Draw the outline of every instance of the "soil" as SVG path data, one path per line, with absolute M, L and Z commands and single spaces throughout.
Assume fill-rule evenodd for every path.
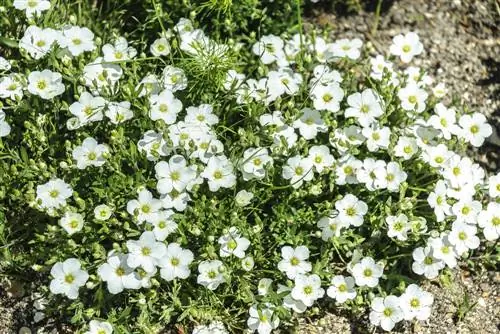
M 491 172 L 498 172 L 500 168 L 500 98 L 500 45 L 499 30 L 500 4 L 495 0 L 407 0 L 395 1 L 385 0 L 379 23 L 375 32 L 376 15 L 373 8 L 368 8 L 355 15 L 337 16 L 318 4 L 310 15 L 307 24 L 321 27 L 332 26 L 335 37 L 359 37 L 366 41 L 371 41 L 379 52 L 386 50 L 393 36 L 403 32 L 416 31 L 424 44 L 426 53 L 418 57 L 414 64 L 426 68 L 437 82 L 443 81 L 454 96 L 474 110 L 485 114 L 496 131 L 484 147 L 474 153 L 478 161 Z M 452 282 L 445 286 L 427 281 L 427 289 L 435 295 L 435 304 L 431 318 L 425 323 L 405 324 L 395 329 L 399 333 L 472 333 L 476 334 L 500 333 L 500 273 L 491 271 L 471 274 L 464 269 L 455 272 Z M 328 315 L 313 321 L 302 317 L 298 333 L 363 333 L 377 331 L 368 324 L 367 317 L 353 318 L 333 310 Z M 7 296 L 6 291 L 0 287 L 0 334 L 17 333 L 22 326 L 29 326 L 33 308 L 29 296 L 15 298 Z

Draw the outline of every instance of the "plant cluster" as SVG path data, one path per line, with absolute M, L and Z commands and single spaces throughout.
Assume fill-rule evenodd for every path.
M 500 233 L 500 175 L 488 176 L 480 166 L 464 155 L 468 144 L 478 148 L 493 131 L 482 114 L 442 103 L 448 92 L 443 83 L 435 84 L 425 70 L 408 64 L 425 50 L 416 32 L 397 35 L 385 54 L 378 54 L 359 39 L 339 39 L 332 42 L 316 33 L 296 32 L 223 41 L 199 28 L 197 22 L 184 17 L 160 32 L 150 44 L 109 32 L 103 40 L 88 26 L 43 20 L 59 10 L 46 0 L 14 0 L 12 9 L 25 11 L 29 24 L 19 26 L 18 44 L 18 59 L 0 58 L 0 195 L 3 216 L 1 266 L 38 274 L 37 322 L 55 315 L 88 333 L 155 332 L 170 324 L 184 325 L 191 333 L 267 332 L 293 324 L 295 314 L 314 314 L 328 303 L 353 312 L 369 311 L 370 323 L 390 332 L 398 322 L 424 320 L 430 317 L 434 297 L 417 284 L 424 278 L 434 279 L 480 247 L 480 240 L 496 241 Z

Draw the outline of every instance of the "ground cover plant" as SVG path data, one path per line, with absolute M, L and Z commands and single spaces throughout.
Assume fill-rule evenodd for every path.
M 36 276 L 40 279 L 37 322 L 55 316 L 77 331 L 95 333 L 155 332 L 175 323 L 189 333 L 264 332 L 293 325 L 295 314 L 315 314 L 326 300 L 352 312 L 368 312 L 371 323 L 389 331 L 399 322 L 426 320 L 432 309 L 433 296 L 419 287 L 421 279 L 434 279 L 479 248 L 480 240 L 489 245 L 499 237 L 500 176 L 489 176 L 465 154 L 468 145 L 479 147 L 493 131 L 482 115 L 459 105 L 444 105 L 441 100 L 448 93 L 444 84 L 434 83 L 424 70 L 410 65 L 413 58 L 425 56 L 424 44 L 414 32 L 398 34 L 381 55 L 358 39 L 331 40 L 320 32 L 303 32 L 300 22 L 300 5 L 288 2 L 281 14 L 294 13 L 294 25 L 274 27 L 261 13 L 236 17 L 234 22 L 255 22 L 229 30 L 230 24 L 219 24 L 211 13 L 233 13 L 234 8 L 252 8 L 252 1 L 209 3 L 197 13 L 166 3 L 140 2 L 124 4 L 144 7 L 144 18 L 121 25 L 130 10 L 85 2 L 74 3 L 39 1 L 9 1 L 1 10 L 20 14 L 2 17 L 0 98 L 1 196 L 2 271 L 7 276 Z M 117 12 L 108 21 L 100 10 Z

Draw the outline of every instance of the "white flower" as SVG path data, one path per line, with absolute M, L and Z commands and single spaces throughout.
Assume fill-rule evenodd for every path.
M 278 284 L 278 286 L 277 293 L 280 294 L 284 292 L 288 292 L 288 294 L 283 297 L 283 307 L 290 309 L 297 313 L 302 313 L 306 311 L 307 307 L 302 301 L 294 299 L 291 294 L 291 288 L 287 286 L 280 284 Z
M 335 202 L 335 207 L 338 211 L 338 215 L 337 218 L 344 223 L 350 225 L 358 227 L 363 224 L 364 215 L 368 212 L 368 207 L 366 203 L 360 200 L 355 196 L 351 194 L 346 194 L 342 199 Z
M 458 255 L 455 250 L 454 246 L 450 242 L 447 233 L 442 233 L 441 237 L 435 238 L 429 238 L 428 243 L 432 249 L 432 253 L 433 257 L 444 262 L 448 267 L 453 268 L 457 266 L 457 259 Z
M 390 139 L 391 131 L 389 127 L 380 127 L 371 125 L 373 126 L 362 128 L 362 134 L 366 139 L 366 146 L 370 152 L 375 152 L 381 149 L 388 149 L 390 143 Z
M 413 57 L 418 55 L 423 52 L 423 44 L 419 41 L 419 37 L 415 32 L 410 32 L 405 35 L 400 34 L 394 37 L 392 45 L 390 47 L 390 52 L 392 55 L 399 56 L 402 62 L 407 63 L 411 61 Z
M 115 41 L 114 45 L 110 44 L 106 44 L 102 46 L 103 57 L 106 62 L 121 61 L 133 59 L 137 54 L 137 50 L 134 48 L 129 46 L 127 40 L 123 37 L 118 37 Z
M 163 90 L 159 95 L 153 95 L 149 98 L 151 109 L 149 117 L 153 120 L 163 120 L 167 124 L 172 124 L 176 122 L 177 115 L 182 109 L 182 104 L 180 100 L 176 99 L 172 92 L 169 90 Z
M 218 243 L 221 245 L 220 250 L 220 257 L 227 257 L 233 255 L 241 259 L 245 257 L 245 252 L 250 245 L 250 241 L 245 238 L 240 236 L 240 231 L 234 226 L 230 228 L 228 233 L 222 236 L 218 239 Z
M 366 188 L 370 191 L 374 191 L 380 186 L 380 182 L 378 182 L 378 178 L 382 175 L 386 176 L 386 162 L 382 160 L 375 160 L 372 158 L 366 158 L 363 162 L 362 168 L 358 172 L 358 178 L 360 182 L 365 184 Z
M 62 74 L 48 70 L 43 70 L 42 72 L 36 71 L 31 72 L 28 77 L 28 85 L 27 90 L 32 94 L 40 96 L 43 99 L 51 99 L 56 96 L 60 95 L 65 91 L 65 87 L 62 81 Z
M 53 44 L 58 38 L 58 33 L 54 30 L 49 28 L 43 29 L 36 26 L 29 26 L 25 31 L 23 36 L 19 42 L 19 47 L 27 51 L 30 56 L 34 59 L 40 59 L 46 55 L 50 52 Z
M 213 106 L 209 104 L 202 104 L 197 107 L 188 107 L 186 110 L 187 113 L 184 120 L 187 123 L 192 123 L 202 125 L 207 125 L 209 126 L 217 124 L 219 120 L 217 116 L 213 112 Z
M 274 133 L 272 134 L 273 140 L 273 144 L 272 148 L 278 148 L 284 146 L 288 148 L 291 148 L 296 144 L 298 137 L 294 130 L 294 128 L 287 125 L 283 125 L 283 126 L 278 127 Z
M 101 167 L 106 161 L 106 157 L 109 153 L 109 149 L 107 145 L 103 144 L 98 144 L 96 140 L 92 137 L 88 137 L 83 141 L 81 146 L 75 147 L 72 153 L 72 157 L 77 163 L 77 167 L 80 169 L 84 169 L 90 166 Z
M 175 243 L 171 243 L 167 246 L 165 255 L 161 257 L 158 264 L 161 268 L 160 273 L 162 278 L 168 281 L 172 281 L 176 278 L 185 279 L 189 277 L 190 273 L 189 265 L 191 264 L 194 258 L 193 253 L 189 250 L 181 248 L 179 244 Z
M 408 137 L 400 136 L 397 143 L 394 148 L 394 152 L 395 156 L 404 158 L 402 159 L 404 160 L 408 160 L 417 152 L 418 148 L 417 144 L 415 139 L 411 137 Z
M 198 268 L 199 274 L 197 278 L 197 283 L 202 285 L 210 290 L 215 290 L 220 284 L 225 282 L 225 279 L 222 273 L 223 263 L 218 260 L 206 260 L 199 263 Z
M 333 57 L 346 57 L 356 61 L 360 56 L 360 49 L 362 46 L 362 41 L 357 38 L 351 40 L 349 39 L 341 39 L 336 41 L 332 44 L 330 48 L 330 53 L 331 51 Z
M 311 97 L 313 100 L 314 109 L 319 110 L 326 110 L 334 113 L 340 111 L 340 102 L 342 102 L 344 96 L 344 92 L 340 86 L 337 82 L 332 82 L 327 85 L 317 85 L 312 88 L 311 93 Z
M 268 35 L 261 37 L 261 39 L 252 46 L 252 52 L 256 55 L 260 57 L 262 63 L 266 64 L 270 64 L 276 61 L 280 62 L 282 59 L 286 58 L 283 49 L 284 45 L 283 41 L 280 37 L 272 35 Z
M 70 235 L 71 235 L 82 230 L 84 223 L 84 219 L 82 215 L 78 213 L 72 212 L 66 212 L 62 218 L 60 219 L 59 223 L 64 230 Z
M 88 273 L 81 269 L 81 265 L 79 260 L 75 258 L 70 258 L 62 262 L 58 262 L 53 265 L 50 272 L 53 278 L 50 283 L 50 291 L 55 294 L 64 294 L 70 299 L 76 299 L 78 296 L 79 288 L 85 285 L 89 277 Z
M 89 324 L 89 331 L 88 331 L 83 334 L 112 334 L 113 332 L 113 328 L 111 324 L 107 322 L 103 321 L 91 320 Z
M 464 115 L 460 117 L 459 122 L 460 128 L 461 126 L 460 136 L 470 143 L 472 145 L 476 147 L 480 147 L 484 142 L 485 138 L 489 137 L 492 133 L 492 127 L 487 122 L 486 118 L 483 114 L 479 113 L 475 113 L 471 115 Z
M 38 185 L 36 191 L 37 197 L 37 201 L 39 201 L 42 208 L 50 209 L 54 208 L 58 208 L 66 205 L 66 200 L 72 196 L 73 191 L 70 185 L 69 185 L 60 179 L 53 179 L 42 185 Z
M 149 221 L 154 227 L 153 232 L 157 241 L 163 241 L 172 233 L 177 230 L 178 224 L 174 221 L 173 221 L 172 217 L 174 213 L 170 210 L 161 210 Z
M 486 240 L 493 241 L 499 238 L 500 234 L 500 203 L 490 202 L 487 206 L 486 210 L 480 212 L 478 216 L 478 225 L 483 229 L 483 233 Z
M 79 100 L 75 102 L 69 106 L 69 110 L 73 115 L 77 117 L 79 121 L 81 126 L 82 126 L 91 122 L 99 121 L 103 119 L 103 115 L 102 111 L 106 105 L 106 101 L 102 97 L 98 96 L 94 96 L 87 92 L 83 92 L 80 96 Z
M 446 84 L 442 82 L 441 82 L 436 85 L 436 86 L 432 88 L 433 95 L 437 98 L 440 99 L 444 97 L 448 93 L 448 89 L 446 88 Z
M 58 42 L 61 48 L 67 48 L 73 56 L 78 56 L 83 53 L 87 51 L 93 51 L 96 47 L 94 41 L 94 34 L 89 29 L 85 27 L 73 26 L 68 26 L 62 30 Z
M 165 244 L 156 241 L 154 233 L 150 231 L 146 231 L 141 234 L 139 240 L 129 240 L 126 244 L 129 252 L 127 260 L 128 265 L 133 268 L 142 267 L 146 272 L 150 273 L 154 271 L 159 262 L 166 254 L 166 248 Z
M 25 11 L 27 18 L 31 18 L 33 16 L 39 16 L 42 12 L 47 10 L 49 9 L 51 5 L 49 0 L 14 0 L 13 5 L 16 9 L 21 10 L 25 10 Z
M 315 274 L 308 275 L 300 274 L 296 274 L 294 281 L 294 286 L 291 292 L 291 295 L 293 299 L 301 301 L 305 305 L 309 307 L 313 305 L 313 304 L 317 299 L 322 298 L 325 292 L 323 288 L 321 288 L 321 280 L 319 276 Z
M 429 163 L 433 167 L 439 168 L 445 166 L 448 161 L 452 156 L 452 152 L 448 150 L 447 146 L 444 144 L 440 144 L 436 146 L 430 146 L 424 147 L 422 156 L 423 160 Z
M 128 201 L 127 206 L 127 212 L 135 217 L 139 223 L 152 221 L 156 218 L 156 215 L 162 206 L 162 202 L 159 200 L 154 198 L 151 192 L 146 189 L 140 191 L 137 200 L 132 200 Z
M 440 269 L 444 268 L 445 264 L 444 262 L 440 260 L 435 258 L 432 253 L 432 248 L 428 246 L 424 248 L 420 246 L 414 250 L 412 254 L 414 261 L 412 265 L 412 269 L 415 273 L 419 275 L 424 275 L 427 279 L 432 279 L 437 277 Z
M 278 263 L 278 268 L 281 272 L 285 272 L 288 278 L 293 279 L 299 274 L 304 274 L 311 271 L 312 267 L 311 263 L 306 260 L 309 258 L 309 249 L 305 246 L 299 246 L 295 248 L 295 249 L 289 246 L 284 246 L 281 250 L 281 255 L 283 259 Z
M 348 96 L 347 101 L 349 105 L 344 114 L 347 118 L 351 117 L 355 117 L 361 126 L 366 127 L 370 125 L 375 122 L 377 118 L 383 114 L 383 111 L 381 105 L 381 98 L 376 92 L 371 89 L 366 89 L 360 93 L 355 93 Z
M 152 95 L 158 94 L 161 90 L 160 83 L 158 77 L 154 74 L 147 74 L 139 83 L 135 88 L 135 90 L 138 94 L 139 97 L 147 96 Z
M 258 334 L 270 334 L 273 330 L 277 328 L 279 324 L 279 317 L 274 315 L 274 312 L 270 305 L 266 305 L 266 307 L 258 309 L 254 304 L 249 310 L 249 317 L 247 321 L 247 325 L 252 332 L 257 331 Z
M 335 299 L 337 302 L 342 303 L 346 302 L 347 300 L 354 299 L 357 294 L 355 288 L 355 282 L 354 278 L 349 276 L 345 277 L 341 275 L 338 275 L 333 277 L 331 281 L 331 286 L 327 290 L 327 295 L 331 298 Z
M 389 229 L 388 232 L 388 237 L 395 238 L 401 241 L 405 241 L 408 237 L 407 234 L 411 229 L 411 225 L 408 221 L 408 217 L 404 213 L 397 216 L 389 216 L 385 219 Z
M 102 57 L 98 57 L 92 62 L 86 65 L 83 70 L 83 77 L 85 85 L 90 88 L 93 93 L 95 94 L 99 92 L 113 91 L 123 74 L 122 68 L 117 64 L 106 62 L 105 63 Z
M 23 81 L 22 77 L 18 74 L 13 73 L 7 76 L 0 78 L 0 98 L 6 99 L 9 98 L 12 100 L 21 99 L 23 96 Z
M 475 249 L 479 247 L 480 241 L 478 237 L 476 236 L 477 230 L 476 226 L 470 225 L 463 222 L 456 221 L 452 224 L 452 228 L 450 232 L 448 237 L 449 241 L 455 248 L 458 255 L 461 256 L 470 249 Z
M 273 280 L 269 278 L 263 278 L 261 279 L 260 279 L 257 286 L 258 294 L 258 295 L 262 296 L 266 296 L 269 292 L 270 291 Z
M 168 163 L 164 161 L 160 161 L 155 165 L 156 177 L 158 180 L 157 189 L 160 194 L 170 193 L 174 189 L 181 193 L 196 176 L 196 172 L 191 168 L 187 166 L 187 162 L 183 156 L 179 155 L 173 155 L 170 159 Z
M 384 169 L 377 169 L 375 172 L 377 178 L 375 181 L 375 187 L 380 188 L 387 188 L 390 192 L 395 192 L 399 191 L 399 187 L 401 183 L 405 181 L 407 177 L 407 173 L 404 172 L 398 163 L 394 162 L 389 162 Z
M 244 152 L 241 167 L 242 172 L 244 180 L 249 180 L 254 178 L 259 179 L 264 178 L 266 174 L 265 169 L 266 165 L 272 164 L 273 160 L 269 155 L 267 148 L 258 147 L 256 148 L 249 148 Z
M 433 80 L 427 73 L 423 71 L 418 67 L 412 66 L 410 66 L 405 69 L 404 73 L 407 77 L 408 83 L 415 84 L 422 88 L 432 84 Z
M 167 90 L 174 92 L 181 90 L 184 90 L 187 86 L 187 78 L 183 70 L 169 65 L 164 68 L 163 73 L 163 87 Z
M 241 207 L 249 205 L 254 197 L 254 194 L 245 190 L 241 190 L 236 194 L 235 199 L 236 204 Z
M 334 157 L 330 153 L 329 148 L 325 145 L 316 145 L 310 147 L 308 157 L 313 165 L 316 171 L 320 173 L 324 170 L 332 167 L 335 161 Z
M 385 59 L 382 55 L 378 55 L 375 57 L 370 59 L 371 69 L 370 77 L 371 77 L 377 80 L 382 80 L 383 78 L 384 70 L 390 73 L 394 73 L 392 67 L 393 69 L 393 64 Z
M 339 219 L 338 216 L 334 216 L 335 213 L 332 211 L 329 216 L 325 216 L 320 219 L 317 223 L 318 228 L 320 228 L 321 232 L 322 240 L 327 241 L 331 238 L 335 236 L 335 237 L 339 237 L 343 228 L 347 228 L 349 225 Z
M 310 159 L 299 157 L 301 156 L 295 156 L 287 160 L 287 165 L 283 166 L 282 175 L 284 179 L 289 179 L 291 184 L 293 188 L 299 188 L 303 183 L 303 181 L 311 181 L 314 175 L 313 170 L 313 165 Z
M 423 290 L 415 284 L 410 284 L 406 289 L 404 293 L 399 297 L 400 306 L 403 312 L 405 320 L 410 320 L 417 319 L 422 321 L 427 320 L 430 316 L 431 312 L 431 308 L 434 301 L 434 298 L 432 294 Z
M 313 87 L 320 85 L 328 86 L 329 84 L 334 82 L 339 83 L 343 81 L 341 74 L 336 70 L 332 70 L 326 65 L 316 65 L 313 70 L 314 80 L 310 81 L 310 86 Z
M 451 134 L 457 134 L 460 130 L 456 123 L 456 111 L 452 108 L 446 108 L 446 106 L 441 103 L 437 103 L 434 109 L 436 115 L 431 116 L 428 121 L 428 124 L 435 128 L 435 129 L 440 130 L 444 138 L 448 140 L 451 139 Z
M 413 83 L 409 83 L 406 87 L 399 89 L 398 96 L 401 102 L 401 106 L 404 110 L 409 111 L 414 111 L 418 113 L 422 113 L 426 107 L 426 101 L 428 97 L 428 93 L 417 85 Z
M 472 167 L 473 163 L 471 159 L 467 157 L 462 157 L 458 155 L 453 155 L 445 166 L 442 172 L 443 177 L 447 180 L 451 187 L 456 188 L 463 186 L 467 184 L 471 181 L 472 171 Z
M 4 57 L 0 56 L 0 71 L 9 71 L 11 69 L 11 65 L 9 61 L 10 60 L 5 59 Z
M 254 267 L 255 263 L 253 257 L 249 256 L 248 256 L 243 259 L 242 259 L 241 263 L 243 270 L 247 271 L 251 271 Z
M 113 209 L 107 205 L 106 204 L 103 204 L 99 205 L 94 208 L 94 216 L 96 220 L 104 221 L 109 219 L 111 216 L 113 212 Z
M 294 95 L 298 92 L 303 81 L 302 75 L 298 73 L 293 72 L 290 68 L 279 68 L 279 71 L 270 71 L 268 74 L 268 81 L 269 89 L 271 90 L 270 94 L 273 95 L 280 96 L 284 94 L 290 95 Z
M 157 39 L 151 44 L 150 48 L 150 52 L 156 57 L 166 56 L 170 54 L 171 50 L 171 48 L 168 39 L 167 39 L 163 37 Z
M 446 216 L 451 214 L 451 206 L 447 202 L 447 188 L 446 183 L 442 180 L 437 180 L 434 191 L 430 193 L 427 200 L 431 208 L 433 208 L 438 222 L 440 222 L 444 220 Z
M 174 190 L 169 194 L 165 194 L 160 197 L 162 202 L 163 208 L 167 209 L 171 209 L 173 208 L 178 211 L 183 211 L 187 208 L 187 204 L 191 199 L 188 193 L 186 192 L 182 192 L 180 193 Z
M 378 285 L 379 279 L 383 273 L 383 266 L 377 263 L 370 257 L 364 257 L 361 261 L 355 264 L 352 268 L 352 274 L 355 280 L 357 286 L 367 286 L 372 288 Z
M 211 134 L 212 130 L 206 128 L 207 132 L 199 135 L 193 135 L 194 139 L 193 140 L 197 149 L 191 153 L 190 158 L 196 158 L 205 164 L 206 164 L 211 157 L 218 155 L 223 154 L 224 150 L 224 146 L 221 141 L 217 139 L 215 134 Z M 200 131 L 202 127 L 206 127 L 200 125 Z
M 0 108 L 0 137 L 4 137 L 10 134 L 11 130 L 11 128 L 9 124 L 5 121 L 5 114 Z
M 213 192 L 218 191 L 221 187 L 226 188 L 232 188 L 236 183 L 236 177 L 233 171 L 233 166 L 231 162 L 224 156 L 215 156 L 210 158 L 204 170 L 201 174 L 202 177 L 208 180 L 209 189 Z
M 500 172 L 499 174 L 493 175 L 489 177 L 488 182 L 488 192 L 490 197 L 495 198 L 500 197 Z
M 167 156 L 171 151 L 167 146 L 167 144 L 165 140 L 162 133 L 158 133 L 152 130 L 148 130 L 139 141 L 137 145 L 139 152 L 145 152 L 149 161 L 154 161 L 158 160 L 160 156 Z
M 124 122 L 133 118 L 134 114 L 131 110 L 131 103 L 127 101 L 123 101 L 121 102 L 109 102 L 106 109 L 105 114 L 110 120 L 114 124 L 119 124 Z
M 317 136 L 318 132 L 327 132 L 327 127 L 325 123 L 321 117 L 321 114 L 317 111 L 309 108 L 305 108 L 301 110 L 302 114 L 300 118 L 294 121 L 293 126 L 299 129 L 300 134 L 306 139 L 309 140 L 313 139 Z
M 386 331 L 390 331 L 394 328 L 395 324 L 403 320 L 404 316 L 403 312 L 400 306 L 400 301 L 398 297 L 391 295 L 384 298 L 379 297 L 375 297 L 372 301 L 371 306 L 372 311 L 370 312 L 369 317 L 371 324 L 382 327 Z
M 456 215 L 456 222 L 462 222 L 470 224 L 477 224 L 477 217 L 482 208 L 481 202 L 470 199 L 471 200 L 460 200 L 454 204 L 453 203 L 452 209 L 452 213 Z
M 107 262 L 99 266 L 97 272 L 100 278 L 107 283 L 108 291 L 112 294 L 116 294 L 121 292 L 125 289 L 139 289 L 141 286 L 140 275 L 136 272 L 127 263 L 128 255 L 112 252 L 108 255 Z
M 243 83 L 245 79 L 245 75 L 237 72 L 234 70 L 229 70 L 227 73 L 223 86 L 225 90 L 230 91 L 230 90 L 239 88 Z
M 348 154 L 346 154 L 339 160 L 335 170 L 336 176 L 335 181 L 337 185 L 354 184 L 358 183 L 357 175 L 358 171 L 362 168 L 363 164 L 360 160 L 358 160 L 354 157 Z
M 193 328 L 193 332 L 190 334 L 229 334 L 229 333 L 225 328 L 223 323 L 219 321 L 212 321 L 208 326 L 206 325 L 199 325 Z

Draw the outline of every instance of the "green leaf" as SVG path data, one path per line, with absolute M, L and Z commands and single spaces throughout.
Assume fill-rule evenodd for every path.
M 0 45 L 3 45 L 12 48 L 18 48 L 18 42 L 14 40 L 5 37 L 1 37 L 0 35 Z

